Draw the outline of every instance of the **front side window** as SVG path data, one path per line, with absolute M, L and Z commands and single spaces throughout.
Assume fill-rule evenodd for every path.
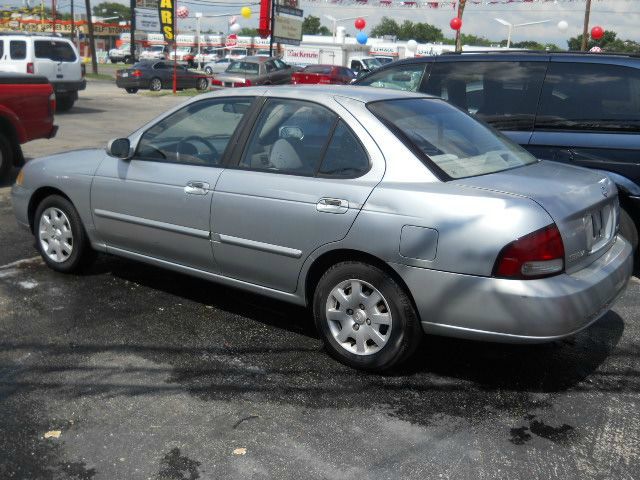
M 0 59 L 4 54 L 4 41 L 2 40 L 0 40 Z
M 269 73 L 271 73 L 275 71 L 276 69 L 276 67 L 274 63 L 270 61 L 265 63 L 266 72 Z
M 10 56 L 12 60 L 21 60 L 26 59 L 26 54 L 27 46 L 25 41 L 20 40 L 20 41 L 13 40 L 9 42 Z
M 409 91 L 418 91 L 423 78 L 427 64 L 423 63 L 421 64 L 412 64 L 395 67 L 376 72 L 357 82 L 358 85 Z
M 378 59 L 374 58 L 369 58 L 371 59 L 364 59 L 362 60 L 366 68 L 370 70 L 374 70 L 381 67 L 382 65 Z
M 279 59 L 274 59 L 274 63 L 275 63 L 278 69 L 283 70 L 289 68 L 289 65 L 288 65 Z
M 266 104 L 260 114 L 252 133 L 242 160 L 239 166 L 247 169 L 262 170 L 301 175 L 314 175 L 323 157 L 328 139 L 337 119 L 336 115 L 327 109 L 316 104 L 304 101 L 271 99 Z
M 58 62 L 76 62 L 76 55 L 71 45 L 65 42 L 60 41 L 36 40 L 34 43 L 35 57 L 42 59 L 49 59 Z
M 560 129 L 567 130 L 626 131 L 633 132 L 640 132 L 640 70 L 634 68 L 612 65 L 580 63 L 554 63 L 550 64 L 542 93 L 540 110 L 536 120 L 536 128 L 552 130 Z
M 189 105 L 159 122 L 144 133 L 138 144 L 136 156 L 142 159 L 163 162 L 180 163 L 209 166 L 219 166 L 231 138 L 245 114 L 249 109 L 253 99 L 245 97 L 243 98 L 232 98 L 204 100 Z
M 537 105 L 547 65 L 541 62 L 465 62 L 436 62 L 433 66 L 426 88 L 426 92 L 440 97 L 489 123 L 496 128 L 504 130 L 521 131 L 529 131 L 533 129 Z
M 369 110 L 387 125 L 394 134 L 422 158 L 426 164 L 435 167 L 436 173 L 444 173 L 448 178 L 456 179 L 493 173 L 519 167 L 537 162 L 534 157 L 493 129 L 484 125 L 456 108 L 438 99 L 423 99 L 417 98 L 374 102 L 368 105 Z

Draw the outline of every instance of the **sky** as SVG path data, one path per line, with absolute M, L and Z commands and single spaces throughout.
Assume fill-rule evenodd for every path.
M 514 29 L 512 41 L 534 40 L 543 43 L 553 43 L 566 49 L 568 38 L 581 34 L 584 17 L 585 0 L 556 0 L 556 2 L 534 3 L 517 3 L 497 5 L 467 5 L 463 19 L 462 32 L 486 37 L 494 41 L 507 38 L 507 27 L 501 25 L 493 19 L 500 18 L 514 24 L 544 20 L 551 20 L 547 23 Z M 405 20 L 430 23 L 442 29 L 445 35 L 452 37 L 454 33 L 449 27 L 449 21 L 456 15 L 452 7 L 442 7 L 438 9 L 398 7 L 394 8 L 374 7 L 362 7 L 348 4 L 338 5 L 322 0 L 300 0 L 305 16 L 312 15 L 320 17 L 323 24 L 332 29 L 332 22 L 323 15 L 330 15 L 339 19 L 359 15 L 364 17 L 367 23 L 366 32 L 378 23 L 383 16 L 390 16 L 400 23 Z M 606 30 L 616 30 L 619 38 L 640 41 L 640 0 L 593 0 L 590 27 L 600 25 Z M 241 0 L 178 0 L 178 6 L 183 5 L 189 9 L 191 17 L 196 12 L 203 12 L 202 28 L 223 31 L 227 30 L 226 18 L 206 18 L 206 14 L 214 14 L 239 12 Z M 244 27 L 256 28 L 259 5 L 250 5 L 254 12 L 250 20 L 239 18 L 239 23 Z M 178 31 L 194 29 L 194 19 L 179 20 Z M 352 20 L 337 23 L 346 27 L 348 33 L 355 35 L 356 31 Z M 569 23 L 569 29 L 562 33 L 556 26 L 561 19 Z M 59 8 L 67 12 L 71 0 L 58 0 Z M 76 12 L 84 12 L 84 0 L 75 0 Z M 3 5 L 20 4 L 19 0 L 4 0 Z M 233 6 L 204 6 L 214 1 L 218 5 L 229 3 Z M 247 0 L 248 5 L 258 0 Z M 100 2 L 92 0 L 92 5 Z M 128 5 L 128 1 L 118 1 Z

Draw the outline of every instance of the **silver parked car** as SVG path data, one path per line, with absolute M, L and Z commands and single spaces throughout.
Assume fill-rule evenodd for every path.
M 278 58 L 252 56 L 238 60 L 232 61 L 225 71 L 215 76 L 211 83 L 213 86 L 230 87 L 244 87 L 260 85 L 281 84 L 286 84 L 291 83 L 292 74 L 300 69 L 287 64 Z
M 209 75 L 215 74 L 216 73 L 220 73 L 224 72 L 233 60 L 229 58 L 222 58 L 217 60 L 208 62 L 204 66 L 203 70 Z
M 295 87 L 231 89 L 199 96 L 172 110 L 128 136 L 110 141 L 106 151 L 99 149 L 70 152 L 28 162 L 19 175 L 12 192 L 16 219 L 34 233 L 43 260 L 60 273 L 78 270 L 97 251 L 126 257 L 312 308 L 315 321 L 330 354 L 348 365 L 369 370 L 384 370 L 408 358 L 420 342 L 423 332 L 498 342 L 546 342 L 571 335 L 592 324 L 608 310 L 631 278 L 631 245 L 618 234 L 618 198 L 614 184 L 605 176 L 591 170 L 538 160 L 500 134 L 442 100 L 408 92 L 345 86 L 299 86 Z

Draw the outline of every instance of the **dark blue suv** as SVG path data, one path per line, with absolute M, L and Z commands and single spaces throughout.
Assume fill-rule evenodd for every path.
M 407 59 L 387 65 L 357 80 L 355 84 L 424 92 L 439 96 L 487 122 L 527 149 L 538 158 L 559 161 L 605 171 L 619 187 L 621 208 L 620 231 L 637 248 L 640 219 L 640 58 L 624 55 L 530 52 L 511 52 L 499 53 L 453 54 Z

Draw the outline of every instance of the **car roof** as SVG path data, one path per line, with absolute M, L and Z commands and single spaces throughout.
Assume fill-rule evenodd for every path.
M 272 59 L 271 57 L 255 56 L 246 56 L 244 57 L 233 61 L 239 61 L 257 63 L 263 63 L 267 61 Z
M 258 86 L 242 88 L 242 95 L 252 95 L 272 97 L 285 97 L 303 99 L 323 103 L 329 97 L 344 97 L 365 103 L 382 100 L 386 100 L 410 98 L 439 98 L 435 96 L 419 93 L 372 87 L 365 87 L 345 85 L 306 85 L 291 85 L 271 87 Z M 214 97 L 222 95 L 238 95 L 238 89 L 228 89 L 209 93 L 204 95 Z

